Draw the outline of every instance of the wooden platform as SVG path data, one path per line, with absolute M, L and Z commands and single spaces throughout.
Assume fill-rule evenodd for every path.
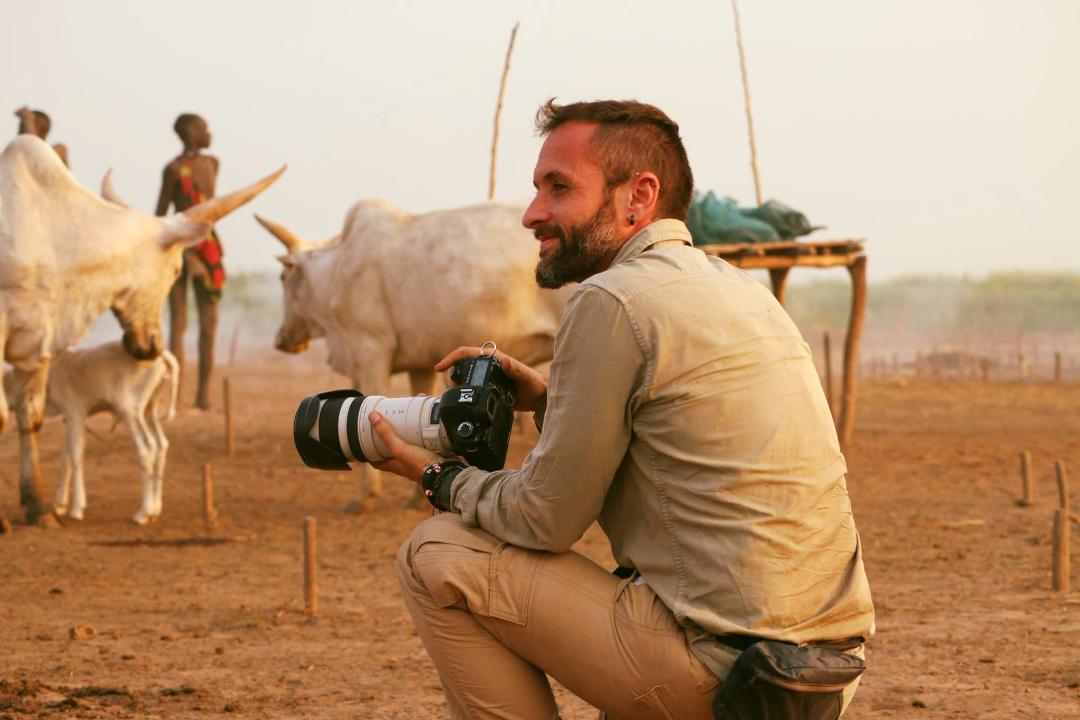
M 768 243 L 710 244 L 696 246 L 708 255 L 719 257 L 733 265 L 745 269 L 765 269 L 769 271 L 773 292 L 782 305 L 785 301 L 787 275 L 793 267 L 828 268 L 833 267 L 846 267 L 852 279 L 852 300 L 847 331 L 845 338 L 841 403 L 837 428 L 842 447 L 848 446 L 852 438 L 856 403 L 858 350 L 865 318 L 866 296 L 866 258 L 863 239 L 818 241 L 784 241 Z
M 787 268 L 799 266 L 814 267 L 827 267 L 850 266 L 858 255 L 862 255 L 864 241 L 859 239 L 812 242 L 786 241 L 767 243 L 709 244 L 696 246 L 708 255 L 720 257 L 736 266 L 747 269 L 764 269 Z

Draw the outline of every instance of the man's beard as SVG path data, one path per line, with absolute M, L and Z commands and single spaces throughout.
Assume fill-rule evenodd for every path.
M 543 225 L 535 229 L 534 234 L 538 237 L 557 237 L 560 243 L 554 253 L 538 262 L 535 271 L 536 282 L 540 287 L 556 289 L 570 282 L 579 282 L 602 270 L 609 259 L 615 233 L 613 221 L 613 199 L 609 196 L 591 219 L 582 225 L 570 228 L 566 233 L 556 225 Z

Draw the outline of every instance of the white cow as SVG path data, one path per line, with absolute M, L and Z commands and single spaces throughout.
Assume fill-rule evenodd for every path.
M 531 365 L 545 362 L 553 356 L 554 338 L 570 288 L 557 291 L 538 288 L 533 274 L 538 257 L 537 242 L 521 224 L 522 207 L 498 203 L 413 215 L 380 200 L 362 200 L 349 210 L 340 239 L 318 245 L 304 241 L 278 225 L 258 218 L 290 251 L 278 259 L 283 263 L 284 319 L 276 337 L 276 348 L 286 352 L 302 352 L 312 338 L 325 337 L 329 348 L 328 363 L 364 393 L 385 393 L 392 372 L 408 371 L 414 394 L 434 392 L 434 364 L 455 347 L 495 341 L 500 349 Z M 370 489 L 364 466 L 360 502 L 367 506 Z
M 56 512 L 76 520 L 83 519 L 86 502 L 83 465 L 85 442 L 85 423 L 88 417 L 99 412 L 110 412 L 117 422 L 123 422 L 131 434 L 139 458 L 142 484 L 142 504 L 132 519 L 139 525 L 145 524 L 161 514 L 163 476 L 169 444 L 160 421 L 174 418 L 179 384 L 179 367 L 175 358 L 167 349 L 155 359 L 137 360 L 127 353 L 118 340 L 85 350 L 67 350 L 56 355 L 50 364 L 46 397 L 45 416 L 62 415 L 66 423 L 66 438 L 61 457 L 61 475 L 55 500 Z M 4 376 L 5 386 L 9 386 L 14 376 L 9 372 Z
M 260 193 L 278 178 L 285 168 L 246 189 L 211 200 L 170 217 L 155 217 L 98 197 L 80 185 L 47 144 L 34 136 L 20 135 L 0 155 L 0 342 L 5 360 L 13 365 L 12 393 L 20 437 L 20 496 L 29 523 L 55 524 L 51 506 L 44 501 L 37 452 L 37 434 L 43 417 L 46 382 L 50 357 L 77 342 L 104 310 L 111 309 L 123 329 L 123 347 L 136 358 L 155 358 L 162 350 L 161 314 L 165 298 L 180 269 L 182 249 L 203 240 L 216 221 Z M 8 409 L 6 395 L 0 394 L 0 429 L 7 423 Z

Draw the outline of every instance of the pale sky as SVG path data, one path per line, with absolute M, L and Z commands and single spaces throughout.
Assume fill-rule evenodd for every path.
M 0 133 L 15 134 L 14 109 L 24 103 L 48 111 L 54 123 L 50 141 L 67 143 L 77 179 L 95 191 L 107 167 L 127 202 L 152 212 L 163 165 L 181 149 L 171 127 L 177 114 L 190 110 L 208 118 L 222 165 L 218 192 L 235 189 L 288 162 L 290 171 L 266 194 L 221 224 L 227 268 L 269 271 L 278 247 L 250 218 L 254 209 L 315 240 L 337 233 L 347 207 L 362 197 L 379 196 L 415 212 L 478 203 L 486 198 L 489 148 L 498 82 L 511 26 L 521 21 L 505 98 L 498 162 L 498 198 L 528 200 L 538 141 L 533 132 L 534 110 L 546 99 L 636 98 L 659 105 L 681 125 L 699 189 L 712 189 L 752 205 L 753 189 L 731 10 L 729 1 L 478 2 L 294 1 L 1 1 L 0 10 L 0 118 Z M 977 275 L 1000 269 L 1080 269 L 1075 205 L 1080 189 L 1080 0 L 742 0 L 741 5 L 764 193 L 796 207 L 827 228 L 813 238 L 866 237 L 872 279 L 922 271 Z

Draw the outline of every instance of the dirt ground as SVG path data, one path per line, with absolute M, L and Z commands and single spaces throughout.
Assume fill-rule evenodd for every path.
M 438 681 L 400 600 L 392 563 L 398 546 L 427 512 L 402 509 L 410 489 L 390 476 L 375 511 L 361 517 L 342 513 L 355 488 L 350 473 L 323 473 L 302 468 L 291 441 L 291 421 L 298 399 L 310 392 L 348 384 L 325 369 L 317 352 L 293 358 L 269 351 L 231 371 L 238 445 L 234 457 L 224 455 L 221 403 L 207 414 L 185 408 L 168 429 L 172 445 L 161 521 L 139 528 L 128 522 L 140 502 L 133 448 L 123 428 L 111 434 L 107 417 L 94 418 L 86 454 L 89 504 L 85 520 L 49 532 L 23 526 L 17 504 L 16 433 L 0 438 L 0 512 L 15 521 L 14 533 L 0 537 L 0 718 L 88 718 L 433 718 L 446 716 Z M 877 611 L 878 633 L 868 647 L 870 666 L 847 718 L 1080 718 L 1080 595 L 1050 592 L 1050 521 L 1056 502 L 1052 462 L 1060 457 L 1080 472 L 1080 385 L 944 383 L 862 383 L 855 447 L 849 451 L 849 482 Z M 319 618 L 312 623 L 303 614 L 301 525 L 306 515 L 318 518 Z M 1031 508 L 1018 508 L 1018 452 L 1033 452 L 1038 502 Z M 213 462 L 219 525 L 208 532 L 201 521 L 201 466 Z M 51 420 L 44 429 L 43 462 L 50 493 L 56 478 L 63 422 Z M 578 548 L 601 562 L 610 563 L 603 537 L 594 526 Z M 564 718 L 595 718 L 587 704 L 560 690 Z M 510 464 L 518 463 L 535 437 L 525 433 L 514 438 Z M 1080 587 L 1080 559 L 1074 552 L 1072 584 Z

